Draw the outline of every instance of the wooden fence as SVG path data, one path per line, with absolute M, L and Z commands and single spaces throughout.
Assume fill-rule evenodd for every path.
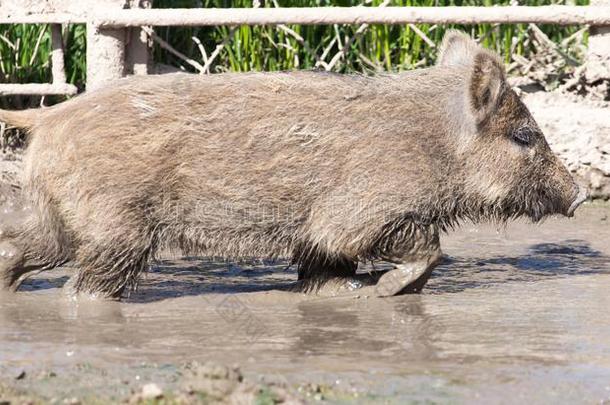
M 0 0 L 0 24 L 51 24 L 52 49 L 51 58 L 53 82 L 48 84 L 0 84 L 0 95 L 21 94 L 34 94 L 43 95 L 76 93 L 76 87 L 66 83 L 66 76 L 64 72 L 61 30 L 62 24 L 82 23 L 87 24 L 87 89 L 99 88 L 109 81 L 119 78 L 127 74 L 148 74 L 148 37 L 155 34 L 149 26 L 270 25 L 298 24 L 309 25 L 336 24 L 410 24 L 430 23 L 439 24 L 523 23 L 570 24 L 587 25 L 591 27 L 591 56 L 600 59 L 599 65 L 610 70 L 610 0 L 591 0 L 592 6 L 550 6 L 530 7 L 518 6 L 496 7 L 359 7 L 214 9 L 151 9 L 152 0 L 127 0 L 129 8 L 124 10 L 125 0 Z

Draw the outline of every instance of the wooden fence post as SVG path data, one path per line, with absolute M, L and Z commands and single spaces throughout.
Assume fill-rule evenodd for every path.
M 149 70 L 150 57 L 151 51 L 149 45 L 149 38 L 146 32 L 141 27 L 132 27 L 128 29 L 128 42 L 126 52 L 126 66 L 127 74 L 144 75 L 148 74 Z M 152 8 L 153 0 L 131 0 L 130 8 Z
M 122 27 L 99 27 L 90 18 L 87 27 L 87 52 L 86 56 L 87 72 L 87 82 L 86 86 L 87 90 L 94 90 L 103 86 L 109 82 L 123 77 L 126 73 L 126 61 L 125 54 L 127 43 L 127 29 Z M 122 9 L 126 4 L 126 0 L 85 0 L 89 7 L 88 15 L 92 16 L 101 11 L 113 12 Z
M 65 84 L 66 82 L 65 64 L 64 57 L 62 25 L 60 24 L 53 24 L 50 26 L 51 34 L 51 42 L 52 48 L 51 55 L 52 77 L 52 82 L 55 84 Z
M 92 23 L 87 23 L 87 50 L 86 54 L 87 64 L 87 90 L 93 90 L 102 87 L 109 82 L 125 76 L 125 59 L 126 29 L 102 29 Z
M 149 62 L 148 35 L 139 27 L 101 27 L 90 21 L 87 26 L 87 90 L 93 90 L 101 87 L 109 82 L 130 74 L 147 74 Z M 151 8 L 153 0 L 132 0 L 128 2 L 124 0 L 91 1 L 91 16 L 98 10 L 110 11 L 115 10 L 120 10 L 127 5 L 133 8 Z

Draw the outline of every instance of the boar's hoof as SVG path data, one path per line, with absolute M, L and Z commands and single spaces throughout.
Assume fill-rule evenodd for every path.
M 0 288 L 5 290 L 16 291 L 22 280 L 20 280 L 21 276 L 25 273 L 23 266 L 24 259 L 23 258 L 23 252 L 11 243 L 6 241 L 0 242 Z
M 73 274 L 63 286 L 62 288 L 62 292 L 66 297 L 70 299 L 74 299 L 78 297 L 78 290 L 76 287 L 78 277 L 78 273 L 74 274 Z
M 376 295 L 380 297 L 385 297 L 408 293 L 419 293 L 428 280 L 432 271 L 435 266 L 425 262 L 415 262 L 398 265 L 395 269 L 388 271 L 379 278 L 374 290 Z

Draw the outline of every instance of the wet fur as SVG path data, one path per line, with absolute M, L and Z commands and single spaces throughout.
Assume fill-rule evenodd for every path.
M 358 261 L 393 258 L 396 251 L 414 250 L 422 233 L 454 226 L 462 220 L 505 220 L 524 215 L 534 218 L 565 211 L 573 199 L 574 182 L 540 135 L 531 152 L 511 141 L 510 132 L 521 125 L 537 125 L 505 80 L 501 60 L 455 31 L 446 37 L 437 67 L 371 77 L 313 72 L 220 74 L 208 76 L 181 74 L 129 78 L 19 120 L 29 128 L 30 140 L 25 159 L 24 195 L 34 208 L 33 218 L 10 242 L 26 252 L 27 260 L 45 262 L 45 268 L 72 259 L 80 266 L 76 289 L 114 297 L 135 286 L 140 274 L 161 247 L 175 248 L 187 254 L 229 257 L 289 257 L 300 267 L 299 278 L 315 283 L 330 277 L 353 275 Z M 12 118 L 1 111 L 0 119 Z

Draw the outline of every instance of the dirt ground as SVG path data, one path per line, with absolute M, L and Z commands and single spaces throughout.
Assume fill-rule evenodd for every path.
M 233 264 L 202 258 L 165 257 L 149 272 L 138 291 L 122 302 L 102 302 L 66 296 L 61 288 L 74 271 L 67 267 L 35 276 L 17 294 L 0 293 L 0 404 L 41 403 L 75 404 L 80 403 L 229 403 L 233 404 L 316 403 L 582 403 L 610 403 L 610 295 L 606 292 L 610 279 L 610 204 L 598 200 L 578 210 L 575 219 L 551 219 L 537 226 L 519 222 L 503 228 L 468 225 L 441 238 L 446 256 L 422 294 L 380 299 L 359 295 L 351 297 L 326 297 L 288 292 L 297 275 L 283 263 L 260 262 Z M 595 197 L 610 197 L 610 121 L 607 105 L 556 93 L 532 93 L 523 96 L 556 152 L 591 188 Z M 20 216 L 18 206 L 12 203 L 17 192 L 20 154 L 6 153 L 0 160 L 0 224 Z

